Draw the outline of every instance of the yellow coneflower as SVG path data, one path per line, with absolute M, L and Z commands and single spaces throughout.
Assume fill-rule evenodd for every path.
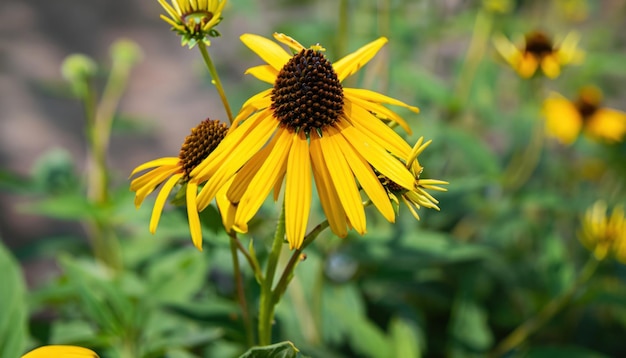
M 227 126 L 219 121 L 206 119 L 196 126 L 186 138 L 178 157 L 165 157 L 150 161 L 136 167 L 131 173 L 131 177 L 144 170 L 154 168 L 131 181 L 130 189 L 136 193 L 135 204 L 138 209 L 146 197 L 156 189 L 160 184 L 164 183 L 156 199 L 153 209 L 149 227 L 151 234 L 156 231 L 163 208 L 172 189 L 179 183 L 186 187 L 186 203 L 189 223 L 193 244 L 202 251 L 202 238 L 200 221 L 196 202 L 198 186 L 198 181 L 192 181 L 192 170 L 215 149 L 225 136 L 228 130 Z M 227 207 L 225 201 L 218 201 L 221 211 Z
M 591 251 L 598 260 L 602 260 L 608 256 L 611 255 L 621 262 L 626 264 L 626 219 L 624 209 L 622 205 L 614 207 L 610 216 L 607 216 L 607 204 L 603 201 L 597 201 L 593 206 L 588 209 L 583 218 L 582 223 L 582 229 L 579 236 L 581 241 L 586 248 Z
M 81 347 L 76 346 L 62 345 L 51 345 L 40 347 L 29 352 L 22 356 L 22 358 L 52 358 L 50 357 L 59 358 L 98 358 L 99 356 L 93 351 L 89 349 Z
M 519 75 L 523 78 L 531 78 L 537 71 L 540 68 L 544 75 L 550 78 L 554 78 L 558 77 L 561 71 L 561 67 L 568 64 L 579 63 L 585 54 L 577 48 L 579 40 L 579 35 L 573 32 L 569 33 L 560 43 L 555 44 L 553 40 L 544 33 L 539 31 L 534 31 L 525 35 L 524 43 L 517 46 L 501 35 L 495 36 L 493 40 L 495 47 L 500 54 Z
M 209 37 L 218 37 L 220 34 L 215 28 L 222 19 L 221 13 L 228 0 L 170 0 L 171 5 L 164 0 L 158 0 L 169 16 L 163 14 L 159 17 L 172 26 L 172 30 L 181 36 L 181 45 L 187 45 L 191 48 L 198 42 L 202 41 L 208 45 L 210 45 Z
M 415 177 L 397 158 L 407 158 L 412 149 L 401 137 L 386 125 L 384 121 L 394 121 L 410 132 L 405 121 L 382 103 L 405 107 L 416 113 L 418 109 L 395 99 L 365 89 L 343 88 L 341 82 L 368 62 L 388 40 L 379 38 L 333 64 L 327 59 L 321 46 L 316 45 L 306 48 L 293 39 L 283 34 L 273 34 L 276 40 L 292 49 L 295 54 L 285 51 L 279 44 L 260 36 L 245 33 L 240 39 L 267 63 L 247 70 L 253 76 L 274 86 L 250 98 L 243 106 L 234 123 L 237 127 L 231 130 L 220 146 L 200 165 L 193 171 L 194 180 L 208 180 L 197 199 L 200 210 L 209 203 L 223 184 L 237 172 L 226 196 L 237 207 L 232 227 L 243 232 L 247 231 L 247 223 L 256 213 L 273 188 L 275 201 L 285 179 L 285 205 L 286 235 L 291 248 L 298 248 L 302 245 L 311 205 L 313 175 L 322 207 L 328 219 L 331 230 L 340 237 L 347 236 L 347 226 L 362 234 L 366 231 L 365 215 L 359 185 L 388 221 L 395 221 L 394 210 L 374 170 L 409 190 L 414 188 Z
M 626 113 L 612 109 L 601 107 L 602 95 L 601 91 L 595 87 L 589 86 L 581 89 L 578 98 L 573 102 L 555 93 L 551 94 L 544 102 L 543 111 L 546 121 L 546 130 L 549 135 L 554 137 L 562 143 L 568 145 L 574 142 L 582 131 L 593 139 L 612 143 L 622 141 L 626 135 Z
M 379 178 L 390 198 L 396 205 L 399 209 L 400 198 L 409 209 L 411 213 L 416 219 L 420 219 L 417 211 L 420 207 L 433 208 L 439 212 L 438 201 L 429 193 L 425 190 L 447 191 L 447 189 L 437 185 L 447 185 L 449 182 L 433 179 L 421 179 L 420 176 L 424 168 L 419 164 L 418 156 L 430 145 L 432 139 L 424 143 L 424 138 L 420 137 L 413 148 L 410 154 L 406 159 L 406 166 L 411 172 L 415 179 L 415 184 L 412 190 L 401 187 L 387 177 L 380 175 Z

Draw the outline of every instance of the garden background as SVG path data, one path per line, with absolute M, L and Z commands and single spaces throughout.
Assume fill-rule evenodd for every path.
M 398 110 L 414 129 L 409 144 L 421 136 L 434 141 L 420 157 L 426 177 L 449 181 L 448 192 L 436 194 L 441 211 L 421 209 L 419 222 L 402 206 L 396 224 L 390 224 L 368 209 L 368 234 L 338 239 L 328 231 L 306 250 L 307 259 L 298 265 L 295 279 L 277 309 L 274 341 L 290 340 L 308 357 L 480 357 L 488 355 L 518 357 L 616 357 L 626 355 L 626 271 L 623 264 L 607 256 L 589 273 L 587 264 L 593 256 L 579 241 L 584 212 L 600 199 L 612 206 L 626 203 L 626 142 L 608 144 L 582 136 L 569 147 L 542 135 L 538 142 L 534 131 L 542 122 L 541 103 L 552 90 L 574 100 L 582 86 L 595 85 L 604 93 L 604 106 L 626 111 L 626 0 L 483 1 L 287 1 L 230 0 L 210 50 L 234 109 L 266 86 L 242 73 L 260 60 L 239 41 L 240 34 L 285 32 L 306 46 L 320 42 L 334 60 L 383 35 L 390 41 L 353 81 L 361 87 L 382 92 L 422 109 L 418 115 Z M 214 208 L 204 212 L 205 250 L 199 253 L 190 244 L 184 207 L 167 209 L 155 236 L 148 232 L 150 204 L 135 211 L 127 177 L 135 166 L 155 158 L 176 155 L 188 131 L 206 117 L 225 119 L 225 113 L 198 52 L 186 49 L 158 16 L 164 12 L 156 1 L 34 1 L 4 0 L 0 5 L 0 233 L 5 249 L 0 250 L 0 353 L 17 346 L 19 353 L 43 344 L 74 344 L 92 348 L 103 357 L 226 357 L 242 355 L 248 348 L 236 300 L 230 252 Z M 130 39 L 140 47 L 143 59 L 133 66 L 115 119 L 108 158 L 112 202 L 106 207 L 94 207 L 85 197 L 85 173 L 88 153 L 84 112 L 62 75 L 61 66 L 68 54 L 84 53 L 99 63 L 98 84 L 103 86 L 111 63 L 110 46 L 120 38 Z M 559 78 L 521 79 L 496 52 L 491 38 L 498 33 L 513 39 L 536 29 L 561 38 L 573 30 L 581 35 L 580 47 L 586 54 L 583 63 L 563 68 Z M 93 258 L 88 222 L 96 216 L 110 224 L 120 244 L 123 269 L 112 274 Z M 499 352 L 504 337 L 551 305 L 558 308 L 516 347 Z M 278 215 L 275 205 L 267 205 L 253 224 L 255 237 L 267 237 Z M 247 287 L 254 287 L 252 273 L 243 269 Z M 257 242 L 260 258 L 271 243 Z M 248 291 L 250 302 L 259 293 Z

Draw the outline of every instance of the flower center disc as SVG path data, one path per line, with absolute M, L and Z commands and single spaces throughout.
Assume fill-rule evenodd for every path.
M 333 125 L 343 113 L 343 88 L 331 64 L 321 52 L 306 48 L 291 58 L 278 74 L 271 96 L 274 115 L 282 124 L 294 131 L 304 130 L 307 135 L 314 128 L 319 134 L 323 128 L 329 125 Z
M 554 48 L 551 40 L 544 34 L 540 32 L 534 32 L 526 35 L 526 42 L 525 51 L 536 55 L 541 56 L 547 55 L 554 52 Z
M 183 145 L 180 150 L 179 157 L 184 174 L 184 179 L 188 181 L 190 172 L 205 159 L 219 144 L 228 132 L 228 128 L 225 123 L 222 123 L 218 120 L 214 120 L 206 119 L 192 129 L 191 134 L 187 136 Z

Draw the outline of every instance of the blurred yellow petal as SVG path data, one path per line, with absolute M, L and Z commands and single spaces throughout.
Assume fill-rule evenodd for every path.
M 586 132 L 593 137 L 599 138 L 609 142 L 618 142 L 623 140 L 626 135 L 626 113 L 611 109 L 601 108 L 594 112 L 590 118 L 586 122 L 584 127 Z
M 557 59 L 554 55 L 546 55 L 541 61 L 541 68 L 544 74 L 549 78 L 554 79 L 560 75 L 560 65 Z
M 539 65 L 538 59 L 533 54 L 529 53 L 524 53 L 519 59 L 519 61 L 515 68 L 520 76 L 523 78 L 528 78 L 532 77 L 535 73 Z
M 546 122 L 546 130 L 549 135 L 554 137 L 562 143 L 568 145 L 573 143 L 577 138 L 580 133 L 583 123 L 582 118 L 576 107 L 566 99 L 554 94 L 543 102 L 543 112 Z
M 495 48 L 502 58 L 512 67 L 516 68 L 522 56 L 522 52 L 507 38 L 501 34 L 495 34 L 492 40 Z

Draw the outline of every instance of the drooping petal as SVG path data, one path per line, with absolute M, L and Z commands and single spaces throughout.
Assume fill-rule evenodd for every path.
M 577 138 L 581 130 L 583 122 L 582 118 L 574 105 L 566 99 L 553 93 L 549 98 L 544 101 L 542 110 L 546 120 L 546 130 L 548 134 L 554 137 L 564 144 L 568 145 L 574 142 Z
M 493 44 L 497 51 L 506 62 L 514 68 L 516 68 L 522 55 L 521 51 L 507 38 L 501 34 L 498 34 L 493 36 Z
M 256 213 L 262 204 L 277 180 L 286 169 L 287 161 L 287 157 L 292 144 L 292 133 L 285 129 L 279 129 L 273 141 L 276 141 L 274 148 L 268 155 L 262 166 L 261 166 L 248 186 L 238 205 L 235 221 L 235 226 L 245 225 Z M 237 187 L 237 177 L 232 185 Z
M 567 35 L 560 44 L 557 53 L 559 62 L 563 65 L 572 63 L 573 64 L 581 63 L 584 60 L 585 54 L 582 50 L 578 49 L 578 44 L 580 40 L 580 34 L 573 31 L 567 34 Z
M 386 192 L 370 165 L 354 149 L 344 138 L 337 136 L 336 143 L 343 154 L 347 162 L 362 188 L 376 207 L 389 222 L 395 222 L 395 214 L 393 208 Z
M 200 251 L 202 251 L 202 230 L 198 211 L 197 206 L 196 199 L 198 187 L 196 183 L 190 182 L 187 185 L 186 195 L 187 209 L 188 219 L 191 235 L 192 241 L 195 247 Z
M 242 42 L 268 64 L 278 71 L 291 59 L 291 55 L 276 43 L 264 37 L 252 34 L 244 34 L 240 36 Z
M 140 165 L 135 168 L 131 173 L 129 177 L 133 176 L 139 172 L 150 168 L 162 166 L 174 166 L 178 164 L 180 160 L 178 157 L 164 157 L 147 162 Z
M 253 67 L 246 70 L 244 74 L 250 74 L 256 78 L 262 81 L 273 85 L 276 80 L 278 73 L 278 71 L 269 65 L 261 65 Z
M 344 111 L 346 117 L 349 118 L 353 126 L 357 127 L 362 133 L 364 133 L 372 140 L 395 155 L 401 158 L 406 158 L 410 155 L 411 148 L 405 140 L 401 138 L 398 134 L 389 127 L 383 123 L 369 112 L 358 105 L 353 105 L 349 106 L 345 106 Z
M 291 249 L 297 249 L 301 247 L 306 230 L 311 204 L 312 187 L 311 184 L 311 166 L 309 156 L 309 146 L 305 133 L 301 132 L 293 137 L 293 141 L 289 153 L 287 165 L 285 204 L 286 235 Z
M 232 184 L 234 177 L 232 177 L 225 185 L 222 189 L 220 189 L 216 195 L 216 200 L 217 206 L 219 210 L 223 225 L 227 231 L 230 231 L 233 225 L 236 212 L 236 206 L 228 199 L 227 194 L 228 189 Z
M 535 55 L 531 53 L 524 53 L 522 57 L 520 57 L 518 64 L 515 68 L 519 75 L 523 78 L 528 78 L 532 77 L 535 73 L 539 65 L 539 62 Z
M 325 164 L 328 169 L 332 183 L 336 188 L 341 203 L 351 224 L 353 225 L 354 229 L 362 235 L 366 232 L 366 222 L 364 209 L 361 197 L 352 172 L 338 144 L 336 136 L 340 135 L 339 131 L 330 126 L 324 135 L 320 140 L 320 144 Z
M 178 181 L 182 176 L 182 174 L 175 174 L 166 181 L 159 193 L 156 199 L 153 209 L 150 221 L 149 230 L 153 235 L 156 231 L 160 218 L 163 208 L 172 189 Z
M 248 120 L 251 114 L 260 110 L 265 109 L 270 107 L 271 103 L 271 96 L 270 96 L 272 89 L 270 88 L 259 93 L 253 96 L 244 103 L 240 111 L 235 118 L 231 127 L 230 132 L 234 131 L 241 121 Z
M 138 209 L 142 203 L 148 195 L 154 191 L 163 181 L 171 175 L 176 172 L 170 168 L 163 167 L 161 168 L 157 168 L 131 182 L 131 190 L 136 187 L 136 192 L 134 204 Z M 142 185 L 137 184 L 141 181 Z
M 386 37 L 382 37 L 369 43 L 352 53 L 347 55 L 333 64 L 333 66 L 340 82 L 342 81 L 359 70 L 363 66 L 369 62 L 383 46 L 387 43 Z
M 375 142 L 370 140 L 364 133 L 359 132 L 356 128 L 345 123 L 345 121 L 338 121 L 338 126 L 341 130 L 341 133 L 350 144 L 354 147 L 357 152 L 379 172 L 399 185 L 409 190 L 413 189 L 414 182 L 415 178 L 402 163 L 391 155 L 382 147 Z
M 310 154 L 313 174 L 315 179 L 316 186 L 322 208 L 329 222 L 329 225 L 333 233 L 342 238 L 347 235 L 347 228 L 346 215 L 335 188 L 332 184 L 332 180 L 325 163 L 322 152 L 320 142 L 320 137 L 313 135 L 310 139 Z

